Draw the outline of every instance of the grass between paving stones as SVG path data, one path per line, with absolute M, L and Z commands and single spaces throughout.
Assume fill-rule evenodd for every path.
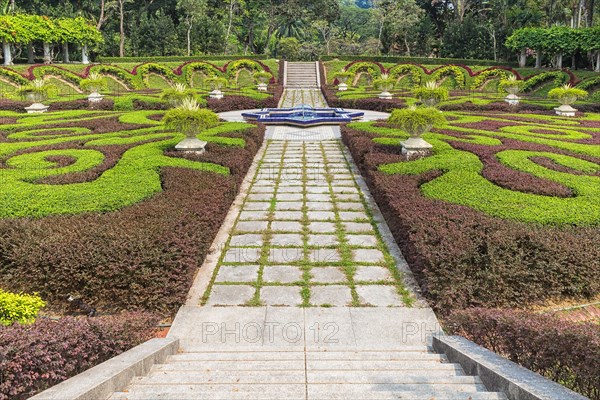
M 372 210 L 369 203 L 357 182 L 355 177 L 353 175 L 354 186 L 357 190 L 364 210 L 368 217 L 368 220 L 373 228 L 373 235 L 377 237 L 378 246 L 376 248 L 380 250 L 384 255 L 384 265 L 390 272 L 396 284 L 396 288 L 398 293 L 401 297 L 406 306 L 411 306 L 414 304 L 415 298 L 403 284 L 403 274 L 398 269 L 396 265 L 396 261 L 391 255 L 388 248 L 383 239 L 379 230 L 378 225 L 374 218 Z M 367 284 L 377 285 L 390 284 L 386 281 L 380 281 L 368 282 L 357 282 L 361 285 L 369 285 Z M 347 168 L 354 175 L 352 171 L 352 167 L 347 155 L 342 151 Z M 340 149 L 344 146 L 340 143 Z
M 274 286 L 297 287 L 300 291 L 302 303 L 297 306 L 305 307 L 316 306 L 329 307 L 333 304 L 315 304 L 311 302 L 311 288 L 318 286 L 332 286 L 343 285 L 349 287 L 351 294 L 350 306 L 370 306 L 361 303 L 356 288 L 358 283 L 354 281 L 357 266 L 377 265 L 387 268 L 392 273 L 393 283 L 387 280 L 358 282 L 362 285 L 394 285 L 404 304 L 410 306 L 413 300 L 407 290 L 403 287 L 401 274 L 395 267 L 395 263 L 382 240 L 365 199 L 353 177 L 349 187 L 358 192 L 359 202 L 368 218 L 357 218 L 353 222 L 368 222 L 374 229 L 369 234 L 377 238 L 377 246 L 351 246 L 346 236 L 352 234 L 344 229 L 344 221 L 339 214 L 344 211 L 337 205 L 343 201 L 334 190 L 335 176 L 329 163 L 327 152 L 329 147 L 340 151 L 341 162 L 346 168 L 342 171 L 352 176 L 350 164 L 341 150 L 340 144 L 332 143 L 328 145 L 320 144 L 313 147 L 312 154 L 316 150 L 324 161 L 323 177 L 318 173 L 319 169 L 311 168 L 308 157 L 309 150 L 306 143 L 292 149 L 299 149 L 302 161 L 301 188 L 302 195 L 301 218 L 300 222 L 302 226 L 301 232 L 291 231 L 277 231 L 276 235 L 283 234 L 300 234 L 302 238 L 302 247 L 290 246 L 284 243 L 275 245 L 272 241 L 275 231 L 271 230 L 278 204 L 287 202 L 277 200 L 285 171 L 295 167 L 284 163 L 290 147 L 287 141 L 283 143 L 281 157 L 278 163 L 266 163 L 265 159 L 273 148 L 280 145 L 269 142 L 251 184 L 250 194 L 258 181 L 258 177 L 265 174 L 264 167 L 277 165 L 277 174 L 267 171 L 268 175 L 273 177 L 274 185 L 267 216 L 268 228 L 261 233 L 263 241 L 259 261 L 234 260 L 235 262 L 224 262 L 225 254 L 231 249 L 242 251 L 247 248 L 257 248 L 250 246 L 231 246 L 231 239 L 234 235 L 246 233 L 235 229 L 225 245 L 220 259 L 208 287 L 201 300 L 201 304 L 207 303 L 215 285 L 241 285 L 252 286 L 256 289 L 253 297 L 244 304 L 248 306 L 259 306 L 264 304 L 261 298 L 261 288 Z M 323 234 L 335 236 L 340 243 L 328 246 L 309 246 L 309 235 L 320 235 L 310 231 L 309 225 L 312 221 L 308 217 L 308 191 L 311 179 L 322 179 L 326 181 L 327 194 L 332 200 L 334 218 L 326 220 L 335 224 L 335 232 Z M 251 282 L 216 282 L 220 267 L 224 265 L 240 267 L 257 264 L 259 269 L 256 279 Z M 266 267 L 283 264 L 299 268 L 303 275 L 300 281 L 286 283 L 278 282 L 264 282 L 263 275 Z M 341 282 L 312 282 L 314 268 L 338 268 L 344 273 L 346 280 Z M 353 250 L 367 248 L 379 249 L 385 256 L 383 263 L 353 262 Z M 303 257 L 299 260 L 288 262 L 278 262 L 269 259 L 272 249 L 283 251 L 290 249 L 303 252 Z M 340 260 L 334 261 L 319 258 L 330 251 L 340 255 Z M 246 197 L 235 223 L 238 224 L 247 204 L 253 202 Z M 318 259 L 311 261 L 311 254 L 314 250 L 324 253 L 317 253 Z M 309 177 L 309 171 L 315 173 L 314 177 Z M 282 207 L 279 211 L 286 209 Z

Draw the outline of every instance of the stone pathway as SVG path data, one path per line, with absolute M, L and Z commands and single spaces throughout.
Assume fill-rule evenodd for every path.
M 169 357 L 164 364 L 154 366 L 148 375 L 134 379 L 126 391 L 114 393 L 111 399 L 126 400 L 155 398 L 188 399 L 422 399 L 507 400 L 502 393 L 488 393 L 478 376 L 466 376 L 460 365 L 449 363 L 445 356 L 434 353 L 429 346 L 431 334 L 441 332 L 433 312 L 420 297 L 413 277 L 366 186 L 340 140 L 340 127 L 294 128 L 277 126 L 268 128 L 265 141 L 190 291 L 186 305 L 179 310 L 168 337 L 178 339 L 179 353 Z M 319 89 L 286 89 L 279 107 L 291 107 L 303 104 L 319 107 L 327 106 Z M 302 82 L 304 71 L 298 66 L 285 76 L 292 82 Z M 240 112 L 222 113 L 221 118 L 234 121 L 240 118 Z M 382 118 L 385 114 L 368 112 L 365 119 Z
M 226 244 L 211 284 L 202 298 L 202 304 L 217 306 L 250 305 L 299 306 L 403 306 L 411 303 L 409 294 L 402 284 L 401 275 L 380 236 L 367 204 L 338 141 L 310 142 L 280 142 L 270 141 L 254 177 L 250 190 L 241 209 L 234 228 Z
M 322 108 L 327 107 L 327 105 L 320 89 L 294 89 L 286 88 L 283 93 L 279 108 L 288 108 L 303 105 L 308 105 L 314 108 Z

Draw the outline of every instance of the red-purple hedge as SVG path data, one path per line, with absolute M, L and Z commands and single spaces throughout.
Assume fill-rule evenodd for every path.
M 0 400 L 17 400 L 27 398 L 113 357 L 155 336 L 158 319 L 155 315 L 146 313 L 125 313 L 115 316 L 106 316 L 93 318 L 65 317 L 57 321 L 41 319 L 29 326 L 16 324 L 9 327 L 0 327 Z
M 446 327 L 451 333 L 461 335 L 525 367 L 549 378 L 595 400 L 600 400 L 600 325 L 592 323 L 576 323 L 564 320 L 551 315 L 541 315 L 525 311 L 474 308 L 456 311 L 447 318 Z
M 246 96 L 226 95 L 221 99 L 207 99 L 208 108 L 217 113 L 239 110 L 267 108 L 277 108 L 277 101 L 274 96 L 263 100 L 254 99 Z
M 63 311 L 68 306 L 63 297 L 70 293 L 79 295 L 85 302 L 102 311 L 131 310 L 151 310 L 167 315 L 173 314 L 184 301 L 196 271 L 200 267 L 215 236 L 262 141 L 263 129 L 253 128 L 242 134 L 247 143 L 245 148 L 222 146 L 210 143 L 207 147 L 207 152 L 194 158 L 200 161 L 214 162 L 231 168 L 231 176 L 179 168 L 163 168 L 161 172 L 163 191 L 144 201 L 116 212 L 103 214 L 93 213 L 70 216 L 57 216 L 39 219 L 0 220 L 0 287 L 15 292 L 38 292 L 56 311 Z M 93 175 L 75 178 L 93 179 Z
M 417 176 L 387 175 L 377 171 L 377 166 L 383 163 L 401 162 L 400 147 L 379 145 L 370 140 L 373 135 L 343 127 L 343 137 L 369 186 L 423 291 L 435 309 L 442 313 L 471 306 L 494 307 L 515 307 L 561 298 L 592 298 L 600 293 L 600 231 L 595 227 L 546 227 L 494 218 L 470 208 L 424 197 L 419 186 L 439 175 L 436 171 Z

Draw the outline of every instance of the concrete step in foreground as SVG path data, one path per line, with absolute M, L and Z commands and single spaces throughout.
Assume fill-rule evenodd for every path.
M 448 362 L 445 356 L 434 353 L 426 346 L 407 346 L 407 349 L 339 351 L 225 351 L 185 352 L 169 356 L 164 364 L 155 365 L 147 376 L 134 378 L 126 391 L 114 393 L 111 400 L 159 399 L 300 399 L 365 400 L 369 399 L 460 400 L 507 400 L 504 394 L 487 392 L 479 377 L 465 375 L 460 365 Z

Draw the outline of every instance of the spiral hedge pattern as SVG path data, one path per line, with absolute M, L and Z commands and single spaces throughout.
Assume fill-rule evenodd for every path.
M 114 211 L 141 201 L 161 191 L 161 169 L 165 167 L 177 167 L 228 175 L 228 168 L 208 162 L 194 161 L 164 154 L 185 136 L 180 133 L 166 130 L 163 124 L 152 117 L 157 111 L 112 112 L 66 111 L 33 116 L 7 112 L 0 113 L 0 118 L 5 121 L 0 130 L 0 218 L 29 217 L 41 217 L 51 215 Z M 251 126 L 243 123 L 224 123 L 214 128 L 206 131 L 200 136 L 203 140 L 224 145 L 244 147 L 244 139 L 223 137 L 223 134 L 247 129 Z
M 439 175 L 421 185 L 421 190 L 424 196 L 474 208 L 491 216 L 531 223 L 579 225 L 600 225 L 600 114 L 590 114 L 576 120 L 554 116 L 530 114 L 513 115 L 509 114 L 469 114 L 456 112 L 447 114 L 450 121 L 446 126 L 435 129 L 423 137 L 434 146 L 432 156 L 413 161 L 387 164 L 380 167 L 380 171 L 389 174 L 420 175 L 437 170 Z M 404 132 L 374 123 L 354 123 L 352 127 L 378 135 L 373 140 L 383 144 L 397 146 L 409 136 Z

